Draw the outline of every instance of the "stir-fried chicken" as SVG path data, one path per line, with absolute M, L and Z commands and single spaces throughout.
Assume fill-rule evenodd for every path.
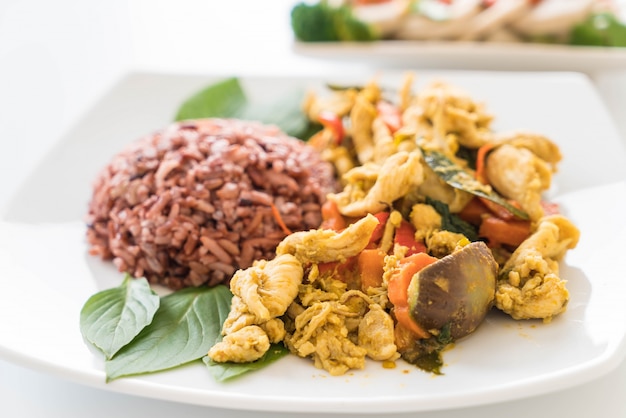
M 421 183 L 423 170 L 421 153 L 416 151 L 411 153 L 399 152 L 389 157 L 381 167 L 372 164 L 364 166 L 366 170 L 360 169 L 358 173 L 364 172 L 370 175 L 364 178 L 360 178 L 350 172 L 346 175 L 351 179 L 342 192 L 328 197 L 337 203 L 341 213 L 346 216 L 364 216 L 369 213 L 377 213 L 389 207 L 393 202 L 409 193 L 412 189 Z M 370 189 L 366 187 L 374 180 Z
M 569 220 L 559 214 L 543 218 L 538 225 L 536 231 L 518 247 L 510 258 L 502 268 L 496 291 L 496 306 L 516 319 L 540 318 L 548 321 L 554 316 L 565 310 L 569 299 L 569 293 L 565 286 L 565 281 L 559 278 L 559 268 L 558 261 L 562 259 L 568 249 L 572 249 L 577 245 L 579 238 L 579 231 Z

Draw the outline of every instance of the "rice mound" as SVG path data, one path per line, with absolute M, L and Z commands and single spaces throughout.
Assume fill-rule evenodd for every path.
M 337 186 L 332 166 L 322 160 L 317 151 L 302 141 L 287 135 L 275 127 L 253 122 L 229 119 L 201 119 L 173 124 L 135 142 L 114 157 L 95 179 L 87 216 L 87 238 L 91 254 L 113 262 L 119 270 L 175 290 L 186 287 L 227 283 L 236 269 L 249 267 L 254 260 L 274 257 L 276 245 L 290 232 L 320 227 L 322 206 L 328 193 L 335 191 Z

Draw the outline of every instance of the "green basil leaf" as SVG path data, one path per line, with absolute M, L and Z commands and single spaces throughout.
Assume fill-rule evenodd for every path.
M 107 381 L 121 377 L 169 369 L 202 358 L 220 337 L 221 327 L 229 312 L 232 295 L 226 286 L 220 285 L 212 288 L 189 288 L 178 291 L 162 298 L 160 307 L 153 320 L 132 342 L 121 349 L 115 357 L 105 363 Z
M 243 109 L 247 104 L 247 98 L 237 78 L 228 78 L 207 87 L 185 100 L 178 110 L 174 120 L 178 121 L 192 119 L 215 117 L 228 118 L 234 118 L 239 117 Z
M 312 124 L 302 111 L 301 106 L 305 94 L 304 90 L 296 89 L 271 101 L 260 103 L 253 102 L 248 104 L 242 111 L 241 118 L 248 120 L 256 120 L 266 124 L 272 124 L 278 126 L 284 132 L 294 137 L 306 140 L 311 136 L 307 132 Z M 321 124 L 317 129 L 321 129 Z
M 258 121 L 263 123 L 276 125 L 287 134 L 300 139 L 308 140 L 312 134 L 320 130 L 322 125 L 312 123 L 301 110 L 301 104 L 305 94 L 304 90 L 297 89 L 290 92 L 273 100 L 264 100 L 257 102 L 250 102 L 237 78 L 230 78 L 206 87 L 183 102 L 176 116 L 176 121 L 214 117 L 225 118 L 233 118 Z
M 437 175 L 449 185 L 456 188 L 477 196 L 485 198 L 505 208 L 518 217 L 525 220 L 529 219 L 528 213 L 512 205 L 505 199 L 489 188 L 475 179 L 472 175 L 456 164 L 443 154 L 437 151 L 423 150 L 424 159 L 427 164 Z
M 245 363 L 237 363 L 231 362 L 223 363 L 219 363 L 212 360 L 207 356 L 203 357 L 203 361 L 209 369 L 209 370 L 216 381 L 221 382 L 226 381 L 250 372 L 263 368 L 268 365 L 289 354 L 289 350 L 282 344 L 272 344 L 269 350 L 259 359 L 253 362 Z
M 111 358 L 124 346 L 134 339 L 152 320 L 159 306 L 159 297 L 151 289 L 145 278 L 134 279 L 127 274 L 121 286 L 96 293 L 87 300 L 80 312 L 80 329 L 83 337 L 101 350 L 107 358 Z
M 441 229 L 448 231 L 462 234 L 471 241 L 477 241 L 478 237 L 476 229 L 472 225 L 465 221 L 455 214 L 452 214 L 449 209 L 448 205 L 440 201 L 426 197 L 426 203 L 432 206 L 442 218 L 442 222 Z

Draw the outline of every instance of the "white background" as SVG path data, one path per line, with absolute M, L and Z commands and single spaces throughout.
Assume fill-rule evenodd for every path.
M 30 170 L 69 126 L 123 74 L 131 70 L 181 71 L 193 73 L 244 74 L 315 74 L 369 65 L 340 63 L 298 56 L 292 52 L 288 15 L 292 0 L 203 0 L 110 0 L 101 2 L 81 0 L 0 0 L 0 171 L 0 207 L 10 198 Z M 0 360 L 0 417 L 104 417 L 149 416 L 154 418 L 175 416 L 196 417 L 216 416 L 231 417 L 287 417 L 295 414 L 259 413 L 199 407 L 133 397 L 86 387 Z M 626 417 L 626 362 L 617 369 L 596 381 L 571 389 L 533 398 L 482 407 L 430 413 L 397 415 L 416 417 L 521 417 L 536 416 L 587 417 L 599 414 L 608 417 Z M 626 69 L 589 72 L 606 104 L 622 136 L 626 138 Z M 319 415 L 302 413 L 301 417 L 314 417 Z M 45 351 L 45 340 L 40 349 Z

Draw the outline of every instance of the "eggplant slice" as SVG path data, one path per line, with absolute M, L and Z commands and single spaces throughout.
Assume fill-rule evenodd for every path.
M 489 248 L 482 242 L 473 242 L 421 270 L 412 278 L 408 291 L 408 298 L 410 314 L 412 318 L 418 325 L 432 334 L 437 335 L 444 330 L 449 331 L 449 337 L 454 341 L 471 333 L 481 324 L 494 302 L 498 266 Z

